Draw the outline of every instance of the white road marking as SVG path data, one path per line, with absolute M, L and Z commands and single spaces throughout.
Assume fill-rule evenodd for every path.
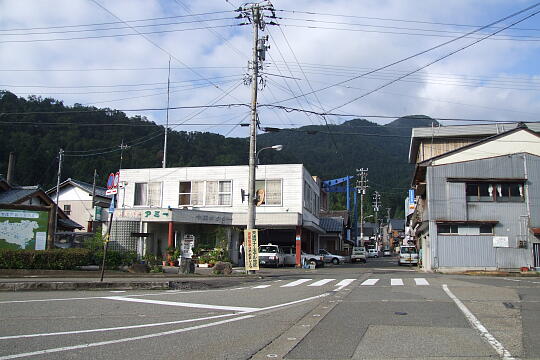
M 380 280 L 378 279 L 367 279 L 369 280 L 365 280 L 362 284 L 361 282 L 361 286 L 367 286 L 365 285 L 369 286 L 374 285 Z
M 189 291 L 177 290 L 168 290 L 161 292 L 144 293 L 142 294 L 127 295 L 124 297 L 137 297 L 156 296 L 160 296 L 164 294 L 176 293 L 187 294 L 201 293 L 214 292 L 223 292 L 237 290 L 247 289 L 249 287 L 238 287 L 240 288 L 224 289 L 198 290 Z M 19 303 L 45 302 L 64 301 L 84 300 L 105 299 L 108 297 L 106 296 L 91 296 L 89 297 L 84 297 L 62 298 L 39 299 L 25 300 L 18 300 L 0 301 L 0 304 Z
M 109 291 L 112 293 L 123 293 L 127 292 L 122 290 L 119 290 L 115 291 Z
M 345 279 L 343 280 L 342 280 L 336 284 L 337 288 L 336 287 L 335 291 L 339 291 L 349 285 L 354 281 L 357 279 Z
M 168 331 L 145 335 L 133 337 L 100 342 L 83 344 L 72 346 L 63 347 L 48 349 L 37 351 L 4 356 L 0 356 L 0 360 L 5 360 L 18 358 L 53 353 L 65 351 L 83 349 L 100 346 L 115 344 L 126 342 L 146 339 L 181 333 L 210 327 L 241 320 L 252 318 L 255 316 L 253 315 L 246 315 L 236 318 L 223 320 L 211 323 L 194 326 L 190 327 Z
M 261 285 L 253 287 L 253 289 L 261 289 L 270 287 L 272 285 Z
M 255 317 L 255 315 L 244 315 L 239 317 L 207 324 L 169 331 L 134 337 L 94 343 L 90 343 L 58 348 L 47 349 L 33 352 L 10 355 L 0 357 L 0 360 L 4 360 L 51 353 L 88 348 L 138 340 L 162 336 L 185 332 L 218 325 L 230 322 L 247 319 Z M 287 306 L 309 301 L 328 296 L 329 292 L 319 295 L 281 304 L 271 306 L 254 310 L 253 312 L 261 312 Z M 57 333 L 50 333 L 50 335 L 64 335 L 65 333 L 72 334 L 87 332 L 93 332 L 119 330 L 127 329 L 137 327 L 143 327 L 158 326 L 158 324 L 144 324 L 131 326 L 107 329 L 84 330 L 71 332 Z M 32 337 L 38 335 L 37 333 L 32 335 L 19 335 L 15 337 Z M 208 317 L 206 318 L 195 319 L 193 321 L 209 319 L 215 317 Z M 181 320 L 170 324 L 185 322 L 192 320 Z M 227 314 L 219 316 L 235 316 L 238 314 Z M 38 334 L 40 336 L 48 336 L 46 334 Z M 164 324 L 168 323 L 159 323 L 159 325 Z
M 326 284 L 335 280 L 336 279 L 324 279 L 320 280 L 308 285 L 310 287 L 318 287 Z
M 115 300 L 120 301 L 133 302 L 151 304 L 157 305 L 176 306 L 183 307 L 198 308 L 220 310 L 228 311 L 249 312 L 255 311 L 260 308 L 239 307 L 233 306 L 225 306 L 204 304 L 190 303 L 180 302 L 166 301 L 145 299 L 131 298 L 113 296 L 111 297 L 106 297 L 105 299 Z
M 464 314 L 473 327 L 480 332 L 480 334 L 495 350 L 503 360 L 515 360 L 515 359 L 508 350 L 506 350 L 502 344 L 492 335 L 488 331 L 467 307 L 451 292 L 446 284 L 442 284 L 443 289 L 447 294 L 455 303 L 458 307 Z
M 225 314 L 213 316 L 198 318 L 181 320 L 166 322 L 135 325 L 117 327 L 107 328 L 90 329 L 84 330 L 78 330 L 58 332 L 48 333 L 26 334 L 7 336 L 0 337 L 0 340 L 5 340 L 23 338 L 43 337 L 48 336 L 71 335 L 82 334 L 86 333 L 99 332 L 103 332 L 123 330 L 152 327 L 162 326 L 167 325 L 173 325 L 185 323 L 209 320 L 226 317 L 229 317 L 237 315 L 236 313 L 232 313 L 228 314 Z
M 429 282 L 424 278 L 416 278 L 414 279 L 416 284 L 416 285 L 421 286 L 425 286 L 429 285 Z
M 282 287 L 292 287 L 297 286 L 303 283 L 311 281 L 313 279 L 301 279 L 294 281 L 290 283 L 280 286 Z
M 402 279 L 391 279 L 391 285 L 394 286 L 403 286 L 404 284 Z

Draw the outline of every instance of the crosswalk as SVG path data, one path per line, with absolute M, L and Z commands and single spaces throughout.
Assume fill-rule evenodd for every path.
M 340 289 L 350 285 L 359 280 L 357 279 L 344 279 L 340 280 L 332 278 L 320 279 L 316 280 L 308 278 L 294 280 L 286 283 L 280 281 L 272 284 L 264 284 L 251 287 L 253 289 L 264 289 L 276 286 L 282 288 L 292 288 L 300 286 L 314 287 L 333 286 Z M 409 278 L 405 279 L 399 278 L 384 279 L 374 278 L 369 278 L 360 283 L 360 286 L 429 286 L 430 284 L 426 278 Z

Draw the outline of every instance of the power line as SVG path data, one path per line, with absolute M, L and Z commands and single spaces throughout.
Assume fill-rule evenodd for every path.
M 58 111 L 39 111 L 17 112 L 4 112 L 0 113 L 0 117 L 4 116 L 23 115 L 50 114 L 58 114 L 81 113 L 89 113 L 104 112 L 110 114 L 116 114 L 122 112 L 135 112 L 158 111 L 166 111 L 167 107 L 161 107 L 157 108 L 149 108 L 127 109 L 94 109 Z M 233 107 L 244 106 L 249 107 L 249 104 L 241 103 L 231 103 L 229 104 L 216 104 L 202 105 L 180 106 L 170 107 L 169 110 L 188 109 L 195 109 L 218 108 L 228 108 Z
M 40 32 L 12 33 L 14 34 L 2 34 L 2 36 L 20 36 L 39 35 L 62 34 L 78 33 L 89 32 L 108 31 L 113 30 L 120 30 L 134 28 L 140 28 L 157 27 L 175 25 L 189 24 L 205 22 L 210 21 L 215 21 L 230 20 L 230 17 L 223 18 L 201 20 L 197 20 L 179 22 L 175 22 L 152 24 L 139 25 L 127 26 L 122 26 L 102 28 L 71 30 L 56 31 Z
M 464 34 L 464 32 L 445 30 L 418 28 L 403 27 L 382 25 L 377 25 L 361 23 L 353 23 L 332 21 L 328 21 L 316 19 L 291 18 L 283 17 L 279 17 L 279 19 L 287 20 L 300 21 L 308 22 L 313 23 L 334 24 L 339 25 L 362 26 L 367 27 L 389 29 L 400 30 L 417 31 L 421 31 L 437 33 L 458 34 Z M 525 35 L 503 35 L 510 38 L 538 38 L 537 36 Z M 540 31 L 540 29 L 528 29 L 528 31 Z M 316 27 L 308 26 L 311 28 L 322 28 L 320 27 Z M 344 28 L 341 28 L 337 30 L 348 30 Z
M 238 24 L 233 24 L 229 25 L 223 25 L 207 26 L 197 27 L 182 29 L 160 30 L 143 32 L 139 32 L 136 34 L 128 33 L 120 34 L 98 35 L 93 36 L 73 37 L 62 38 L 42 39 L 16 40 L 4 40 L 0 41 L 0 43 L 27 43 L 42 42 L 65 41 L 78 40 L 93 39 L 108 38 L 121 37 L 141 35 L 146 35 L 168 33 L 188 31 L 208 29 L 225 28 L 230 28 L 240 26 L 242 26 Z
M 67 25 L 55 26 L 43 27 L 21 28 L 4 29 L 0 29 L 0 32 L 17 31 L 39 30 L 67 28 L 96 26 L 129 23 L 143 22 L 148 21 L 163 20 L 177 18 L 191 17 L 196 16 L 213 15 L 227 13 L 231 14 L 231 11 L 217 11 L 213 12 L 209 12 L 196 14 L 186 15 L 179 15 L 162 17 L 148 18 L 144 19 L 130 20 L 110 22 L 95 23 L 74 25 Z
M 469 35 L 471 35 L 485 29 L 511 18 L 530 10 L 540 5 L 540 3 L 535 3 L 535 4 L 514 13 L 484 26 L 471 31 L 466 34 L 444 42 L 419 52 L 383 66 L 377 68 L 371 71 L 366 72 L 354 77 L 324 87 L 319 89 L 315 90 L 315 92 L 320 92 L 332 88 L 332 87 L 341 85 L 351 81 L 374 73 L 404 62 L 416 57 L 420 56 L 429 52 L 447 45 L 462 39 Z M 292 100 L 293 98 L 287 98 L 276 103 L 280 103 Z
M 399 77 L 357 97 L 348 101 L 341 105 L 333 108 L 330 110 L 332 111 L 347 105 L 353 102 L 369 95 L 400 80 L 406 77 L 430 66 L 457 53 L 477 44 L 495 34 L 505 30 L 530 18 L 540 13 L 540 11 L 537 11 L 517 21 L 494 32 L 480 39 L 459 48 L 420 67 Z M 540 3 L 538 3 L 532 7 L 536 7 L 540 5 Z
M 414 23 L 434 25 L 440 25 L 462 27 L 476 28 L 482 25 L 463 24 L 425 21 L 406 19 L 385 18 L 379 17 L 373 17 L 363 16 L 344 14 L 339 14 L 325 13 L 304 11 L 290 10 L 283 10 L 276 10 L 276 12 L 299 13 L 303 14 L 328 16 L 335 17 L 356 18 L 361 19 L 376 20 L 396 22 Z M 515 28 L 512 30 L 533 31 L 540 31 L 540 29 L 520 28 Z M 497 30 L 497 27 L 491 26 L 489 27 Z
M 280 26 L 289 27 L 300 28 L 313 29 L 334 30 L 341 31 L 362 32 L 366 33 L 387 34 L 399 35 L 414 36 L 432 37 L 445 38 L 453 38 L 454 35 L 431 34 L 421 33 L 415 33 L 399 31 L 393 31 L 371 30 L 363 29 L 345 28 L 327 27 L 308 25 L 280 24 Z M 539 42 L 540 41 L 540 37 L 534 36 L 512 35 L 505 35 L 498 37 L 490 38 L 490 40 L 503 41 Z M 472 39 L 479 39 L 482 37 L 474 36 L 466 36 L 463 38 Z M 462 32 L 452 32 L 459 34 L 465 34 Z M 447 32 L 450 34 L 451 32 Z

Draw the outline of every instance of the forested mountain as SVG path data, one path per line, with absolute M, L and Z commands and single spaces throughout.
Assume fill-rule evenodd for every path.
M 76 105 L 70 108 L 58 100 L 32 97 L 23 99 L 9 92 L 0 92 L 0 174 L 6 174 L 9 151 L 17 153 L 15 181 L 22 185 L 41 184 L 46 190 L 56 183 L 57 159 L 59 148 L 65 149 L 66 154 L 62 172 L 62 179 L 70 177 L 91 183 L 95 168 L 99 175 L 98 182 L 103 186 L 109 173 L 120 166 L 120 144 L 129 145 L 123 152 L 122 168 L 161 167 L 164 128 L 139 116 L 129 117 L 119 111 Z M 384 126 L 362 119 L 354 119 L 339 125 L 313 125 L 258 135 L 258 148 L 279 144 L 285 146 L 281 152 L 267 151 L 260 154 L 260 164 L 283 163 L 303 163 L 312 175 L 316 175 L 326 180 L 355 174 L 357 168 L 369 168 L 370 191 L 378 190 L 382 195 L 383 208 L 389 207 L 393 209 L 392 214 L 397 216 L 403 214 L 403 205 L 413 168 L 407 161 L 411 127 L 430 126 L 432 121 L 429 117 L 416 116 L 400 118 Z M 240 165 L 248 163 L 248 139 L 228 138 L 214 133 L 171 131 L 168 140 L 167 167 L 185 166 Z M 334 207 L 339 207 L 344 198 L 334 197 Z

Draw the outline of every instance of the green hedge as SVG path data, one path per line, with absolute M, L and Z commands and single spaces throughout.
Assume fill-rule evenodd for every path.
M 91 252 L 87 249 L 65 249 L 43 250 L 14 250 L 0 249 L 0 268 L 11 269 L 34 269 L 57 270 L 65 270 L 74 269 L 78 266 L 88 265 L 91 258 Z
M 9 269 L 32 269 L 55 270 L 66 270 L 75 269 L 79 266 L 92 265 L 97 265 L 101 266 L 103 257 L 103 250 L 93 251 L 86 249 L 65 249 L 43 250 L 16 250 L 0 249 L 0 268 Z M 122 252 L 107 250 L 106 268 L 115 269 L 123 265 L 130 265 L 137 260 L 137 256 L 135 252 Z
M 111 269 L 115 269 L 120 266 L 133 264 L 137 259 L 137 254 L 134 252 L 123 252 L 107 250 L 107 255 L 105 267 Z M 91 260 L 92 264 L 101 266 L 103 259 L 103 250 L 94 251 L 91 256 L 92 258 Z

